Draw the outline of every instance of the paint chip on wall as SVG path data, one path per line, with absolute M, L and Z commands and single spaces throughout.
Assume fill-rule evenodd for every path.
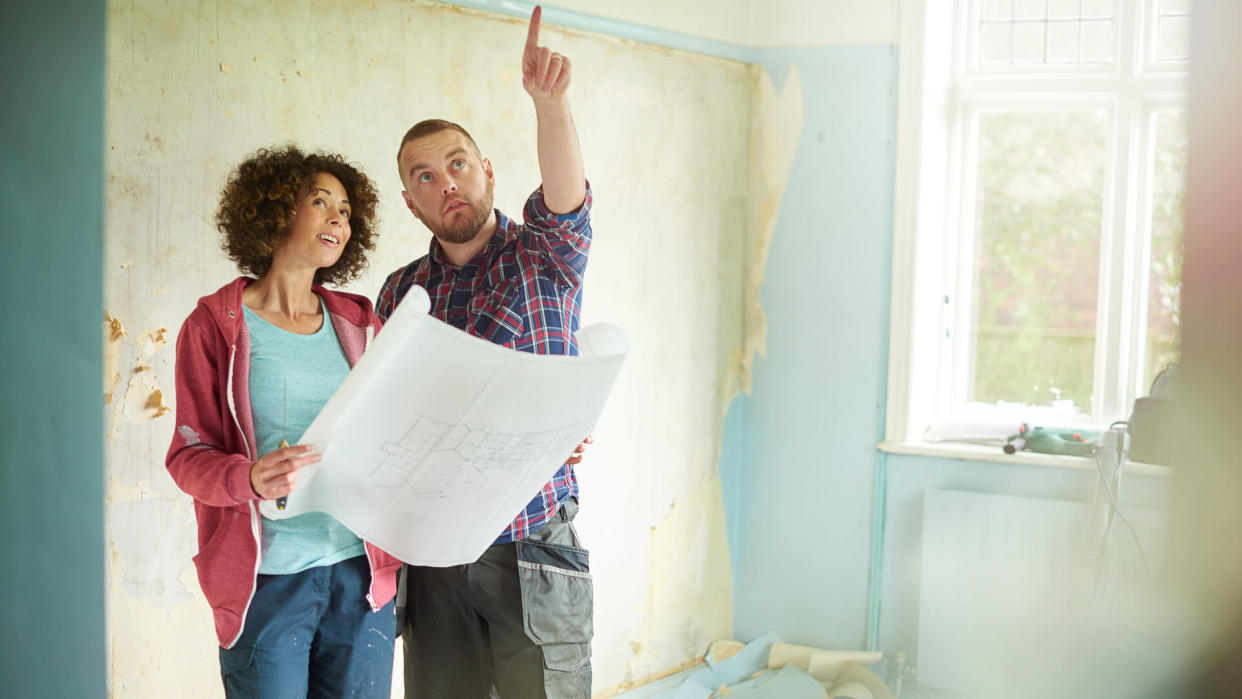
M 168 331 L 168 327 L 161 327 L 146 331 L 139 335 L 136 341 L 137 346 L 142 358 L 149 358 L 163 348 L 167 343 L 166 335 Z

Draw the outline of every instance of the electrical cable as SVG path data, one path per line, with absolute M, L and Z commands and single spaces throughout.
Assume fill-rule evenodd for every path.
M 1102 580 L 1103 555 L 1107 547 L 1107 542 L 1112 528 L 1112 515 L 1116 515 L 1128 529 L 1133 539 L 1143 567 L 1146 579 L 1151 583 L 1151 574 L 1149 565 L 1140 540 L 1135 529 L 1122 512 L 1116 495 L 1104 472 L 1102 463 L 1097 457 L 1095 460 L 1097 473 L 1111 504 L 1112 508 L 1108 522 L 1102 535 L 1101 548 L 1097 556 L 1097 566 L 1095 580 L 1093 587 L 1089 609 L 1094 607 L 1094 602 Z M 1119 481 L 1128 451 L 1123 438 L 1121 447 L 1117 449 L 1118 465 L 1117 477 Z

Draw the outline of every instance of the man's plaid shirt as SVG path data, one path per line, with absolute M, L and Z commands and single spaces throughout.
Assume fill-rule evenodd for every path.
M 375 312 L 386 321 L 412 284 L 426 288 L 431 301 L 431 315 L 466 332 L 514 349 L 540 354 L 578 355 L 575 333 L 578 329 L 583 277 L 592 237 L 589 218 L 593 195 L 588 184 L 584 204 L 574 213 L 555 215 L 544 204 L 542 186 L 529 196 L 523 211 L 524 225 L 519 225 L 496 209 L 497 229 L 490 241 L 473 259 L 459 269 L 444 259 L 438 242 L 433 238 L 427 255 L 390 274 L 380 290 Z M 578 484 L 572 466 L 565 464 L 493 543 L 501 544 L 525 538 L 555 514 L 563 501 L 578 494 Z

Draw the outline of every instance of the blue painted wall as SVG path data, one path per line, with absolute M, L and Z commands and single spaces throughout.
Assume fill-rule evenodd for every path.
M 788 641 L 840 648 L 862 648 L 867 618 L 873 478 L 877 438 L 882 431 L 883 378 L 886 370 L 889 284 L 892 233 L 896 71 L 896 47 L 875 45 L 759 50 L 758 57 L 780 92 L 792 63 L 797 63 L 804 96 L 804 125 L 774 233 L 761 299 L 768 321 L 767 356 L 756 361 L 751 395 L 737 398 L 725 427 L 741 430 L 739 474 L 734 478 L 722 472 L 735 572 L 735 636 L 744 640 L 774 629 Z
M 0 695 L 16 697 L 101 697 L 105 695 L 102 356 L 103 139 L 105 3 L 52 1 L 39 3 L 5 2 L 0 10 L 0 25 L 7 29 L 0 45 L 0 64 L 5 66 L 4 106 L 0 111 L 0 195 L 4 202 L 0 287 L 3 303 L 0 361 L 0 456 L 3 466 L 0 488 L 0 688 Z

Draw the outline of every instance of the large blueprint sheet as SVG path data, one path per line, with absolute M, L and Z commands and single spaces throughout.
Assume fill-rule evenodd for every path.
M 310 511 L 329 512 L 358 535 L 406 562 L 431 566 L 448 566 L 475 561 L 557 470 L 596 423 L 628 349 L 628 337 L 618 326 L 597 323 L 578 332 L 581 357 L 547 356 L 514 351 L 467 334 L 429 316 L 426 291 L 414 285 L 372 343 L 298 443 L 313 445 L 324 460 L 303 470 L 283 512 L 270 500 L 260 506 L 263 516 L 277 520 Z

